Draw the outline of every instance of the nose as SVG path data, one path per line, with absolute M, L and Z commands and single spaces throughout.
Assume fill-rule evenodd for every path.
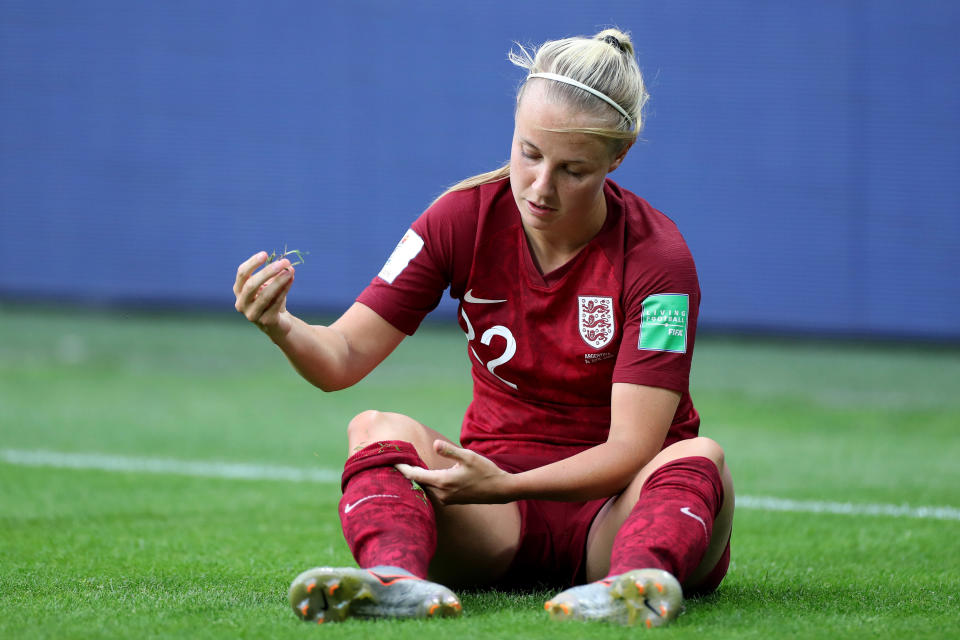
M 545 166 L 541 166 L 536 171 L 531 188 L 534 194 L 542 201 L 553 195 L 554 191 L 554 186 L 552 177 L 552 173 L 549 168 Z

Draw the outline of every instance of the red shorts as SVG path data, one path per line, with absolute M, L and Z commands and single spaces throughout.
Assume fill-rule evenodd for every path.
M 601 498 L 585 502 L 564 502 L 544 500 L 522 500 L 517 502 L 521 519 L 521 527 L 519 545 L 514 559 L 506 574 L 498 580 L 494 587 L 512 589 L 524 589 L 540 587 L 564 588 L 586 582 L 586 543 L 590 528 L 597 515 L 609 498 Z M 550 463 L 537 456 L 511 452 L 507 453 L 483 453 L 501 468 L 513 474 Z M 688 596 L 702 596 L 714 592 L 727 573 L 730 559 L 730 540 L 714 569 L 696 585 L 684 588 Z
M 502 588 L 565 587 L 585 582 L 586 542 L 590 527 L 597 514 L 609 498 L 603 498 L 584 502 L 563 502 L 544 500 L 522 500 L 517 502 L 521 519 L 519 547 L 510 568 L 495 586 Z M 494 453 L 485 455 L 506 471 L 516 473 L 543 465 L 545 460 L 520 453 Z

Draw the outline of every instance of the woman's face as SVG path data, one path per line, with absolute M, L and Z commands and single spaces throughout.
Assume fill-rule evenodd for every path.
M 602 189 L 606 175 L 621 163 L 627 149 L 614 157 L 607 142 L 598 136 L 584 133 L 549 131 L 559 129 L 610 126 L 595 115 L 582 112 L 547 97 L 544 90 L 547 80 L 539 80 L 527 86 L 516 112 L 510 166 L 512 191 L 525 228 L 529 231 L 567 233 L 573 238 L 579 237 L 583 231 L 602 224 L 605 213 L 605 202 Z

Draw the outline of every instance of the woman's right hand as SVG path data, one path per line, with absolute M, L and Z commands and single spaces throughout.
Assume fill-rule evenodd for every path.
M 261 251 L 239 265 L 233 291 L 236 297 L 235 308 L 275 341 L 288 333 L 292 326 L 290 315 L 286 310 L 286 297 L 294 279 L 294 270 L 289 260 L 284 258 L 268 264 L 257 272 L 267 261 L 268 253 Z

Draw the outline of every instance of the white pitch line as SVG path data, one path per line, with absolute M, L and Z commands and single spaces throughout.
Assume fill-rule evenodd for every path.
M 885 516 L 907 518 L 949 520 L 960 521 L 960 509 L 941 506 L 922 506 L 914 507 L 909 505 L 848 503 L 813 501 L 802 501 L 769 497 L 736 495 L 736 507 L 769 511 L 821 513 L 845 515 Z
M 4 449 L 0 451 L 0 459 L 11 464 L 24 466 L 98 470 L 112 472 L 149 473 L 247 480 L 273 480 L 297 482 L 330 483 L 340 482 L 341 472 L 326 468 L 306 469 L 292 467 L 256 464 L 228 463 L 212 461 L 191 461 L 163 458 L 132 457 L 102 454 L 66 453 L 43 450 L 26 450 Z
M 208 461 L 189 461 L 166 458 L 134 457 L 102 454 L 68 453 L 40 450 L 0 449 L 0 460 L 10 464 L 22 466 L 94 470 L 112 472 L 148 473 L 247 480 L 270 480 L 317 483 L 339 483 L 341 471 L 327 468 L 308 469 L 275 465 L 228 463 Z M 960 509 L 942 506 L 919 506 L 884 504 L 866 504 L 792 500 L 772 497 L 737 495 L 736 500 L 737 508 L 754 510 L 865 516 L 883 516 L 903 518 L 949 520 L 960 521 Z

